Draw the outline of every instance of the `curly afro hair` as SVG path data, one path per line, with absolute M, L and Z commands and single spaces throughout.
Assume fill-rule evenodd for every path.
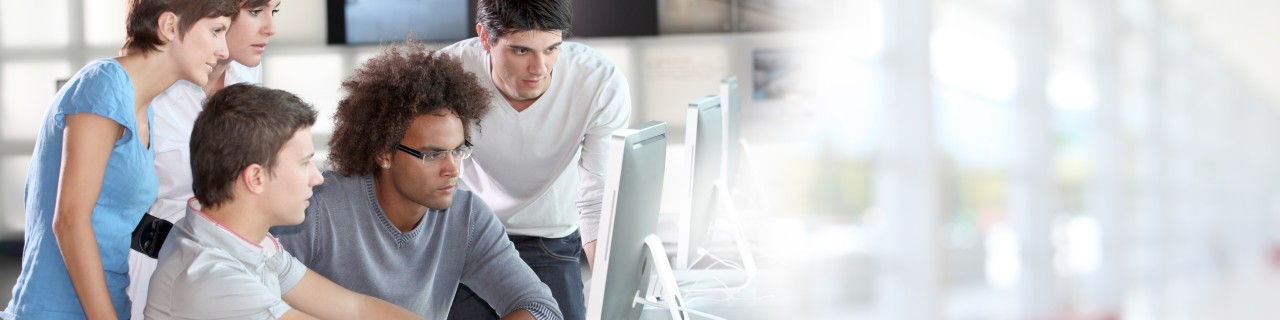
M 335 171 L 343 175 L 372 175 L 379 170 L 376 157 L 387 152 L 391 152 L 402 138 L 413 119 L 422 115 L 443 115 L 452 113 L 461 119 L 464 127 L 464 137 L 470 141 L 470 125 L 479 126 L 479 118 L 488 111 L 491 94 L 481 86 L 474 75 L 464 70 L 458 60 L 445 54 L 427 50 L 422 44 L 409 41 L 404 44 L 388 46 L 378 55 L 366 61 L 341 85 L 349 95 L 339 102 L 335 116 L 335 128 L 329 143 L 329 161 Z

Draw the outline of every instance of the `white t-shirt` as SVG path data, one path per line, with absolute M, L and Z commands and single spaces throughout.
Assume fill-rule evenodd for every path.
M 581 226 L 582 243 L 594 241 L 597 234 L 604 182 L 604 168 L 607 163 L 609 139 L 613 131 L 627 126 L 631 111 L 631 97 L 626 77 L 603 55 L 586 45 L 570 42 L 563 42 L 548 91 L 524 111 L 517 112 L 498 91 L 490 75 L 490 57 L 477 37 L 451 45 L 439 51 L 460 58 L 466 70 L 476 75 L 481 85 L 489 90 L 491 107 L 479 124 L 470 128 L 471 140 L 475 147 L 472 157 L 463 161 L 459 186 L 479 195 L 493 210 L 511 234 L 554 238 L 569 235 Z
M 278 241 L 270 234 L 255 242 L 247 239 L 198 210 L 198 202 L 191 198 L 192 206 L 186 214 L 186 218 L 176 223 L 159 256 L 160 263 L 149 286 L 152 293 L 146 302 L 146 319 L 276 319 L 293 309 L 282 297 L 297 285 L 307 272 L 308 268 L 281 247 Z
M 203 89 L 191 82 L 180 80 L 152 100 L 154 118 L 151 128 L 153 134 L 152 147 L 155 152 L 155 166 L 159 184 L 157 200 L 148 210 L 149 214 L 175 223 L 185 215 L 187 199 L 194 196 L 192 189 L 193 180 L 190 165 L 189 142 L 194 123 L 206 99 Z M 131 250 L 128 256 L 130 285 L 126 290 L 132 302 L 132 319 L 142 319 L 147 299 L 148 283 L 156 267 L 156 260 Z M 226 72 L 224 82 L 227 86 L 238 83 L 260 84 L 262 80 L 262 66 L 248 67 L 232 61 Z

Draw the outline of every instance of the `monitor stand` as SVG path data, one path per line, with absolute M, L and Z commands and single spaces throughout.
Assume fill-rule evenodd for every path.
M 653 280 L 647 294 L 642 296 L 638 294 L 636 298 L 636 303 L 647 305 L 651 297 L 655 297 L 665 304 L 671 315 L 672 319 L 684 320 L 691 319 L 685 308 L 685 302 L 676 283 L 676 279 L 661 240 L 654 233 L 645 237 L 645 246 L 651 257 L 654 269 L 657 275 Z
M 736 208 L 728 189 L 723 180 L 715 182 L 713 195 L 723 209 L 722 214 L 723 221 L 727 223 L 733 232 L 733 239 L 742 262 L 742 270 L 720 269 L 683 269 L 675 271 L 677 279 L 682 283 L 694 283 L 701 282 L 712 283 L 720 285 L 704 288 L 696 285 L 684 287 L 686 292 L 691 292 L 704 290 L 743 289 L 750 285 L 757 273 L 757 267 Z M 709 256 L 714 257 L 707 249 L 699 249 L 699 255 L 690 260 L 697 261 Z
M 717 202 L 723 209 L 722 216 L 724 220 L 732 230 L 734 240 L 738 253 L 742 260 L 742 272 L 738 273 L 734 270 L 712 269 L 685 269 L 677 270 L 677 278 L 683 283 L 706 282 L 721 285 L 707 288 L 699 286 L 686 286 L 685 291 L 690 292 L 705 290 L 716 290 L 729 289 L 734 290 L 743 289 L 750 285 L 757 273 L 757 266 L 744 232 L 742 219 L 740 218 L 731 188 L 722 180 L 715 182 L 713 196 L 717 198 Z M 759 196 L 755 197 L 759 202 L 760 209 L 764 212 L 769 212 L 769 203 L 761 180 L 752 156 L 751 148 L 745 139 L 739 139 L 740 149 L 740 156 L 748 160 L 741 162 L 746 167 L 738 170 L 747 169 L 745 173 L 751 182 Z M 691 261 L 697 261 L 708 256 L 715 257 L 705 249 L 699 249 L 699 255 Z M 745 182 L 739 178 L 739 184 Z

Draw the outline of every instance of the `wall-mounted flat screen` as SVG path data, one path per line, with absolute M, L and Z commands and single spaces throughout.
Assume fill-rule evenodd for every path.
M 377 44 L 403 41 L 410 36 L 417 41 L 442 42 L 450 42 L 464 39 L 474 36 L 474 0 L 327 0 L 327 43 L 332 44 Z

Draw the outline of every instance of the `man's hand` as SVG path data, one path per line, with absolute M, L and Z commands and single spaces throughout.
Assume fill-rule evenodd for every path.
M 588 261 L 589 269 L 594 270 L 594 260 L 596 244 L 596 241 L 592 241 L 583 245 L 583 249 L 585 254 Z
M 532 313 L 528 311 L 523 309 L 519 309 L 501 318 L 503 320 L 525 320 L 523 319 L 532 320 L 536 320 Z

